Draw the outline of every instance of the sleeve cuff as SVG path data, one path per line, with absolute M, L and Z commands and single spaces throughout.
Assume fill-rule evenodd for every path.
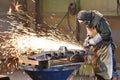
M 89 44 L 94 45 L 95 45 L 101 41 L 102 39 L 101 35 L 98 33 L 94 36 L 94 37 L 89 40 Z

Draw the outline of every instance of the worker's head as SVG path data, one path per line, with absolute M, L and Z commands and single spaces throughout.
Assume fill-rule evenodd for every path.
M 92 16 L 92 11 L 91 11 L 82 10 L 78 12 L 77 16 L 78 22 L 81 24 L 79 25 L 85 26 L 83 25 L 88 25 L 89 27 Z
M 78 22 L 79 22 L 81 26 L 86 26 L 90 28 L 94 28 L 98 23 L 101 19 L 102 17 L 103 19 L 103 15 L 98 11 L 94 10 L 87 10 L 89 11 L 85 10 L 82 10 L 78 12 L 77 16 Z

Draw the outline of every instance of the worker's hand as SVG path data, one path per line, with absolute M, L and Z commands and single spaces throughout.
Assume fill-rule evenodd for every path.
M 86 38 L 83 44 L 83 47 L 86 48 L 90 46 L 88 38 L 87 40 Z

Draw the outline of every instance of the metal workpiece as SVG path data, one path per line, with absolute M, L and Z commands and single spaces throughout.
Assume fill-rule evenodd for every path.
M 23 70 L 34 80 L 66 80 L 71 74 L 74 70 L 79 68 L 84 62 L 85 51 L 81 50 L 73 50 L 75 49 L 69 50 L 65 47 L 60 47 L 58 51 L 44 51 L 40 53 L 38 53 L 34 55 L 28 57 L 28 60 L 36 61 L 39 63 L 35 65 L 25 63 L 23 64 L 19 64 L 19 68 Z

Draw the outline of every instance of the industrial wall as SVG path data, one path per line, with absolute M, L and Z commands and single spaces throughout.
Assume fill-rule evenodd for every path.
M 68 8 L 69 3 L 74 2 L 78 2 L 79 6 L 80 4 L 80 9 L 84 9 L 88 10 L 93 9 L 98 10 L 105 15 L 116 15 L 117 5 L 117 1 L 120 1 L 118 0 L 40 0 L 41 2 L 41 6 L 40 6 L 42 9 L 42 13 L 50 13 L 54 12 L 59 13 L 65 13 L 67 10 L 67 6 Z M 35 5 L 35 0 L 17 0 L 15 1 L 19 1 L 20 5 L 21 3 L 25 4 L 22 6 L 27 5 L 27 11 L 29 12 L 33 12 L 31 13 L 35 12 L 34 9 L 35 11 L 35 7 L 34 3 Z M 11 3 L 10 2 L 14 0 L 0 0 L 0 12 L 4 12 L 8 11 L 9 8 Z
M 43 12 L 48 12 L 46 13 L 55 12 L 60 12 L 58 13 L 66 12 L 67 8 L 67 6 L 68 6 L 70 2 L 78 2 L 79 6 L 80 4 L 80 9 L 84 9 L 89 10 L 93 9 L 98 10 L 105 15 L 115 15 L 116 14 L 117 4 L 117 0 L 51 0 L 53 1 L 49 0 L 43 0 Z

